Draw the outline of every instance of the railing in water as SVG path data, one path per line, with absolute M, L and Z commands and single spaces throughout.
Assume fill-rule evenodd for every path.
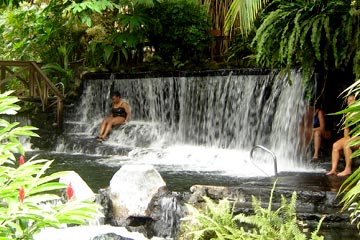
M 0 90 L 2 93 L 5 89 L 5 83 L 11 80 L 16 79 L 23 83 L 27 88 L 23 93 L 17 93 L 20 100 L 33 102 L 40 101 L 42 105 L 42 110 L 44 111 L 49 108 L 55 105 L 57 106 L 56 117 L 56 125 L 61 126 L 62 122 L 63 100 L 64 96 L 50 80 L 37 64 L 37 63 L 29 61 L 0 61 Z
M 277 164 L 277 160 L 276 156 L 272 151 L 261 145 L 257 145 L 253 147 L 250 152 L 250 157 L 253 162 L 253 151 L 257 148 L 259 148 L 271 154 L 271 155 L 273 159 L 274 169 L 274 173 L 276 177 L 278 175 Z M 259 170 L 263 171 L 262 169 Z

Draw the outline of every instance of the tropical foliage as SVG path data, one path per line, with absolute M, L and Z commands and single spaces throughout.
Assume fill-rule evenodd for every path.
M 59 172 L 48 175 L 44 174 L 53 161 L 33 158 L 26 161 L 24 157 L 25 153 L 23 148 L 18 138 L 23 136 L 32 137 L 39 136 L 33 132 L 36 128 L 29 126 L 21 126 L 16 122 L 11 123 L 5 120 L 0 118 L 0 186 L 0 239 L 32 239 L 34 234 L 38 233 L 42 229 L 48 227 L 60 227 L 64 224 L 70 224 L 83 225 L 101 215 L 100 211 L 100 206 L 92 202 L 86 201 L 81 201 L 71 198 L 73 193 L 70 187 L 56 181 L 67 172 Z M 6 92 L 0 95 L 0 115 L 7 114 L 16 114 L 20 108 L 15 103 L 19 100 L 15 97 L 11 96 L 11 92 Z M 67 189 L 68 196 L 66 200 L 61 197 L 60 190 Z M 22 155 L 17 163 L 15 154 Z
M 155 48 L 155 54 L 161 57 L 166 62 L 183 62 L 188 61 L 198 63 L 201 59 L 206 58 L 205 52 L 206 51 L 211 41 L 210 35 L 211 27 L 211 19 L 207 13 L 207 9 L 196 0 L 170 0 L 157 3 L 151 12 L 150 17 L 152 19 L 150 23 L 150 30 L 148 34 L 150 45 Z
M 22 0 L 1 0 L 0 3 L 0 7 L 9 6 L 7 7 L 18 6 L 21 1 Z
M 88 67 L 97 69 L 118 71 L 123 66 L 134 66 L 143 62 L 145 52 L 154 48 L 159 51 L 158 55 L 165 60 L 175 58 L 183 61 L 184 56 L 199 60 L 207 49 L 211 41 L 210 35 L 211 31 L 210 19 L 206 7 L 196 0 L 166 1 L 144 0 L 128 0 L 114 1 L 110 0 L 62 1 L 53 0 L 45 4 L 31 4 L 24 1 L 17 8 L 18 4 L 1 10 L 0 25 L 0 45 L 4 50 L 1 55 L 2 59 L 30 60 L 50 64 L 52 71 L 61 67 L 66 71 L 57 71 L 66 75 L 70 64 L 81 61 Z M 165 42 L 170 40 L 170 44 Z
M 338 112 L 338 114 L 342 114 L 347 117 L 343 117 L 343 126 L 351 126 L 352 129 L 350 133 L 352 137 L 352 141 L 349 143 L 349 147 L 355 147 L 358 149 L 352 153 L 352 158 L 360 156 L 360 148 L 356 147 L 360 144 L 360 104 L 360 100 L 358 99 L 360 92 L 360 79 L 359 79 L 347 89 L 343 92 L 346 97 L 350 95 L 355 95 L 357 99 L 354 103 L 348 106 L 343 110 Z M 360 231 L 360 168 L 358 168 L 346 179 L 339 190 L 339 193 L 342 197 L 341 203 L 343 204 L 343 211 L 349 210 L 351 212 L 350 216 L 353 224 L 356 224 Z
M 118 70 L 122 65 L 135 64 L 142 60 L 143 50 L 144 45 L 147 40 L 145 36 L 148 19 L 148 17 L 145 13 L 146 8 L 152 8 L 153 4 L 152 0 L 146 1 L 130 1 L 124 0 L 119 2 L 119 4 L 114 4 L 114 10 L 109 11 L 93 12 L 91 17 L 93 24 L 87 28 L 84 42 L 87 43 L 86 47 L 87 49 L 85 58 L 86 62 L 84 63 L 91 67 L 97 67 L 101 66 L 105 69 L 112 70 Z
M 283 67 L 290 68 L 294 66 L 302 66 L 306 77 L 311 73 L 315 66 L 321 64 L 323 69 L 346 67 L 352 59 L 355 66 L 359 58 L 357 51 L 360 53 L 358 16 L 357 9 L 353 6 L 343 1 L 309 1 L 297 0 L 299 1 L 287 2 L 274 1 L 268 6 L 274 10 L 267 14 L 257 32 L 254 41 L 256 45 L 257 61 L 263 65 L 268 66 L 272 66 L 276 63 Z
M 282 0 L 264 1 L 257 1 L 239 0 L 233 2 L 227 18 L 227 29 L 230 29 L 232 24 L 237 13 L 240 15 L 241 29 L 244 34 L 248 34 L 254 26 L 255 19 L 261 16 L 253 43 L 255 50 L 257 63 L 262 66 L 289 69 L 292 67 L 302 67 L 304 72 L 304 77 L 307 79 L 315 68 L 327 71 L 334 69 L 343 69 L 352 68 L 354 73 L 358 76 L 360 75 L 359 64 L 360 54 L 359 31 L 359 1 L 330 0 L 310 1 L 304 0 L 286 1 Z
M 360 178 L 360 168 L 359 168 L 351 174 L 344 182 L 341 187 L 338 194 L 342 196 L 341 204 L 342 202 L 343 206 L 342 210 L 345 211 L 350 211 L 350 215 L 351 221 L 352 224 L 356 224 L 356 225 L 359 231 L 360 229 L 360 186 L 359 182 Z
M 0 19 L 0 45 L 3 49 L 1 56 L 1 60 L 27 60 L 45 63 L 51 65 L 43 68 L 54 83 L 61 81 L 65 84 L 66 89 L 70 90 L 75 84 L 70 66 L 70 63 L 81 59 L 84 48 L 81 44 L 81 35 L 85 32 L 84 28 L 77 24 L 66 24 L 65 18 L 62 15 L 63 6 L 55 2 L 45 6 L 41 6 L 25 4 L 18 8 L 3 10 Z
M 234 0 L 231 4 L 229 10 L 226 15 L 225 20 L 225 32 L 230 32 L 233 27 L 236 26 L 241 34 L 248 35 L 254 28 L 254 24 L 255 20 L 259 17 L 259 14 L 271 0 Z M 238 24 L 235 23 L 238 19 Z
M 270 197 L 269 203 L 267 208 L 263 208 L 260 201 L 253 196 L 252 201 L 254 215 L 246 215 L 241 213 L 237 215 L 234 214 L 235 203 L 232 207 L 230 201 L 226 199 L 220 200 L 218 204 L 207 197 L 204 197 L 206 205 L 204 210 L 199 210 L 191 205 L 187 205 L 189 215 L 183 219 L 182 226 L 182 234 L 179 239 L 200 239 L 204 240 L 211 239 L 227 239 L 225 240 L 237 239 L 307 239 L 306 234 L 302 232 L 296 214 L 296 192 L 293 192 L 290 202 L 285 197 L 281 195 L 281 205 L 276 211 L 272 210 L 272 201 L 276 182 L 275 181 Z M 321 236 L 317 235 L 324 217 L 319 222 L 317 227 L 311 234 L 310 239 L 325 239 Z

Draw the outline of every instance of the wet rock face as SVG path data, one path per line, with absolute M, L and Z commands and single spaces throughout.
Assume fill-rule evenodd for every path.
M 183 203 L 183 198 L 177 193 L 173 193 L 165 192 L 154 200 L 152 204 L 152 208 L 151 217 L 154 220 L 150 222 L 149 226 L 149 230 L 159 237 L 167 238 L 171 238 L 175 237 L 177 232 L 180 228 L 180 219 L 185 216 L 185 207 Z
M 235 212 L 238 213 L 242 212 L 246 214 L 252 212 L 252 201 L 251 197 L 254 196 L 267 206 L 270 197 L 271 187 L 229 187 L 219 186 L 197 185 L 192 186 L 188 195 L 186 196 L 185 201 L 194 205 L 202 204 L 204 195 L 214 200 L 218 200 L 226 198 L 235 202 Z M 349 214 L 345 212 L 341 212 L 341 206 L 339 202 L 341 198 L 337 197 L 337 193 L 328 191 L 297 191 L 297 199 L 296 203 L 297 215 L 301 220 L 307 220 L 320 219 L 323 214 L 328 215 L 324 221 L 329 223 L 336 222 L 349 222 Z M 281 195 L 290 200 L 293 191 L 288 189 L 275 189 L 272 201 L 274 207 L 278 207 L 281 206 Z

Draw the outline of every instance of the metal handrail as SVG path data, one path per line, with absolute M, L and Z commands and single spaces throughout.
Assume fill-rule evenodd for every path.
M 62 96 L 65 96 L 65 87 L 63 83 L 61 82 L 59 82 L 55 84 L 55 87 L 61 86 L 61 91 L 62 89 L 61 93 L 62 91 Z M 49 90 L 51 89 L 47 89 L 47 96 L 50 97 L 51 97 L 49 93 Z
M 277 164 L 277 159 L 275 155 L 272 151 L 265 147 L 261 145 L 257 145 L 253 147 L 250 152 L 250 157 L 252 161 L 253 159 L 253 151 L 257 148 L 259 148 L 271 154 L 271 155 L 273 159 L 274 167 L 274 172 L 276 177 L 278 175 Z M 262 171 L 261 168 L 260 170 Z

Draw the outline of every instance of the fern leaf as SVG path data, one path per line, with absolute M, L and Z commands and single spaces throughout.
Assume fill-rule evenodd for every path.
M 315 51 L 315 55 L 317 60 L 319 61 L 321 60 L 320 43 L 321 38 L 322 24 L 320 24 L 321 20 L 321 18 L 316 18 L 314 22 L 312 27 L 311 42 L 313 47 Z
M 319 236 L 317 235 L 320 229 L 322 223 L 326 216 L 323 216 L 319 221 L 318 225 L 317 223 L 317 227 L 311 234 L 311 239 L 314 240 L 323 240 L 324 238 L 324 236 Z
M 336 29 L 334 35 L 333 33 L 332 44 L 332 48 L 333 52 L 334 60 L 335 67 L 338 67 L 339 66 L 340 58 L 337 46 L 337 41 L 338 37 L 340 34 L 341 29 Z

